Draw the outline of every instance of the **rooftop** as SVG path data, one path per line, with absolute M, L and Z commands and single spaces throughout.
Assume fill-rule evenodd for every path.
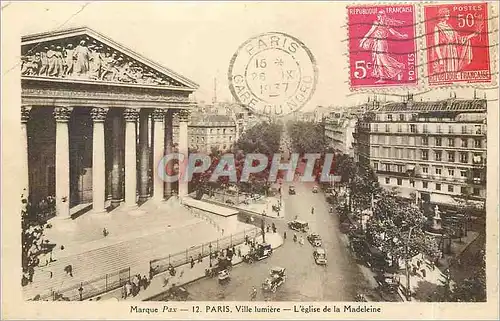
M 472 99 L 468 100 L 448 99 L 448 100 L 424 102 L 416 102 L 412 101 L 404 102 L 392 102 L 381 104 L 379 109 L 374 112 L 378 113 L 389 112 L 434 112 L 438 111 L 461 112 L 486 111 L 487 107 L 487 101 L 484 99 Z

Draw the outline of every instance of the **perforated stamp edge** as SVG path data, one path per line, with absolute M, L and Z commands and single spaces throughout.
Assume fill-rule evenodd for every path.
M 368 4 L 367 3 L 358 5 L 354 3 L 345 6 L 345 23 L 343 27 L 345 28 L 345 50 L 347 77 L 347 82 L 351 93 L 348 95 L 363 94 L 392 94 L 404 96 L 403 92 L 415 92 L 419 94 L 427 93 L 432 90 L 444 90 L 462 88 L 493 89 L 498 89 L 498 78 L 499 30 L 498 3 L 493 1 L 482 1 L 477 3 L 486 3 L 488 7 L 488 29 L 491 82 L 485 82 L 469 83 L 437 84 L 429 85 L 427 67 L 427 51 L 425 35 L 425 24 L 424 7 L 429 5 L 450 4 L 450 2 L 436 1 L 403 1 L 399 2 L 376 2 Z M 349 27 L 348 7 L 355 5 L 360 6 L 372 7 L 378 5 L 382 6 L 387 5 L 406 5 L 414 5 L 415 11 L 415 22 L 416 52 L 417 60 L 416 67 L 418 80 L 416 85 L 408 85 L 380 87 L 352 87 L 351 82 L 350 50 L 349 45 Z

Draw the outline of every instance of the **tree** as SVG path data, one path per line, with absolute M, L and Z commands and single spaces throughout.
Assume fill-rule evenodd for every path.
M 400 258 L 407 260 L 418 254 L 422 253 L 430 257 L 435 258 L 439 253 L 439 246 L 434 238 L 425 233 L 425 226 L 426 218 L 422 212 L 416 205 L 405 199 L 396 196 L 396 192 L 382 190 L 378 196 L 373 209 L 373 214 L 367 225 L 367 239 L 370 243 L 395 260 Z
M 261 122 L 252 127 L 246 132 L 243 134 L 235 145 L 236 149 L 241 150 L 246 154 L 251 153 L 261 153 L 270 156 L 280 151 L 280 143 L 282 131 L 282 126 L 276 123 Z
M 295 151 L 301 154 L 310 153 L 324 153 L 326 148 L 326 143 L 324 137 L 324 128 L 322 124 L 318 123 L 310 122 L 299 121 L 297 122 L 290 122 L 287 127 L 289 137 L 291 141 L 292 147 Z
M 486 302 L 487 297 L 486 290 L 486 276 L 485 251 L 479 251 L 476 256 L 475 263 L 479 263 L 475 267 L 475 272 L 473 277 L 468 277 L 462 280 L 459 280 L 452 289 L 451 294 L 451 302 Z
M 49 197 L 41 201 L 42 206 L 34 206 L 23 196 L 21 196 L 21 204 L 22 202 L 21 215 L 22 231 L 21 235 L 22 245 L 22 254 L 23 284 L 27 284 L 28 280 L 31 280 L 34 273 L 34 269 L 39 263 L 39 257 L 43 252 L 43 234 L 47 216 L 41 214 L 46 214 L 45 212 L 50 211 L 55 205 L 51 197 Z

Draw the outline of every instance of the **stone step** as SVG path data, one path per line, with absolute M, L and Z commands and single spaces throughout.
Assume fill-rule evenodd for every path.
M 48 266 L 37 271 L 34 283 L 24 287 L 25 298 L 31 298 L 38 294 L 49 292 L 51 288 L 55 290 L 62 289 L 99 277 L 103 276 L 107 273 L 111 273 L 133 266 L 133 273 L 147 274 L 150 260 L 164 257 L 171 253 L 175 253 L 187 248 L 194 243 L 200 244 L 218 238 L 218 233 L 214 233 L 213 229 L 201 220 L 193 224 L 183 228 L 164 233 L 160 233 L 122 243 L 69 257 L 62 258 Z M 64 267 L 70 264 L 73 266 L 73 278 L 65 274 Z M 193 240 L 194 236 L 204 234 L 197 240 Z M 192 235 L 193 238 L 186 239 L 184 235 Z M 53 275 L 50 279 L 48 271 L 52 271 Z

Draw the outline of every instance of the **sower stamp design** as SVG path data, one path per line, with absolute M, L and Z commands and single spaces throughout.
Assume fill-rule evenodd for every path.
M 230 90 L 235 99 L 256 113 L 270 116 L 275 115 L 283 116 L 298 110 L 307 103 L 315 91 L 317 80 L 317 72 L 315 60 L 309 49 L 298 39 L 284 33 L 272 32 L 259 35 L 248 40 L 237 50 L 231 61 L 228 74 Z
M 480 3 L 468 4 L 456 3 L 428 6 L 424 7 L 427 50 L 427 66 L 429 77 L 429 85 L 436 85 L 466 82 L 470 83 L 475 82 L 491 82 L 489 50 L 487 3 Z
M 384 87 L 394 85 L 413 85 L 417 84 L 415 21 L 415 10 L 413 5 L 381 5 L 376 6 L 348 6 L 350 83 L 352 89 L 357 89 L 365 87 Z

